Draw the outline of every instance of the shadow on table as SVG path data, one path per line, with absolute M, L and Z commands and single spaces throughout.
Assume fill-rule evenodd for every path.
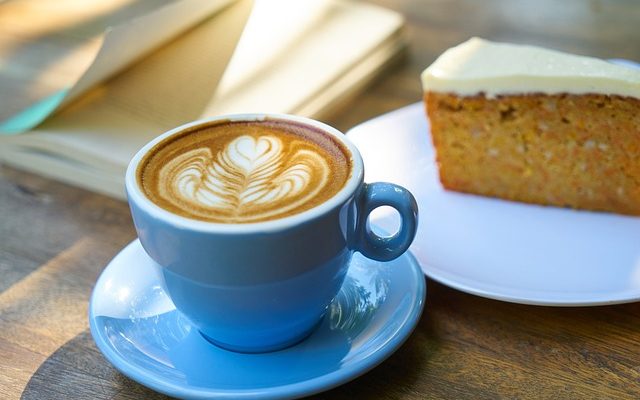
M 106 399 L 142 399 L 157 400 L 170 398 L 146 388 L 122 375 L 105 360 L 93 342 L 90 332 L 86 330 L 62 346 L 43 363 L 31 378 L 21 396 L 21 400 L 40 400 L 68 398 L 101 400 Z

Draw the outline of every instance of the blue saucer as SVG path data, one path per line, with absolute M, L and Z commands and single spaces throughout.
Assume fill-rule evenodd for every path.
M 175 397 L 199 399 L 218 398 L 292 398 L 310 395 L 338 386 L 363 374 L 390 356 L 407 338 L 419 320 L 423 308 L 426 292 L 424 277 L 415 259 L 408 253 L 391 262 L 381 263 L 367 259 L 358 254 L 354 256 L 344 285 L 315 332 L 301 343 L 281 351 L 259 354 L 246 354 L 227 351 L 208 343 L 183 315 L 177 311 L 166 293 L 158 265 L 149 258 L 137 239 L 121 251 L 105 269 L 97 282 L 90 303 L 90 330 L 98 347 L 107 359 L 126 376 L 152 389 Z

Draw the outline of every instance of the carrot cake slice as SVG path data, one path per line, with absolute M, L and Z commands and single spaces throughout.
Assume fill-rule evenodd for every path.
M 531 203 L 640 215 L 640 70 L 593 58 L 574 55 L 537 47 L 492 42 L 477 38 L 472 38 L 442 54 L 421 76 L 425 103 L 442 184 L 446 189 Z

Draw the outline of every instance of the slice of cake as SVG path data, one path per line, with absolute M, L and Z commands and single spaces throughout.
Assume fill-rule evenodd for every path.
M 530 46 L 495 43 L 477 38 L 472 39 L 446 51 L 422 74 L 424 97 L 442 183 L 447 189 L 531 203 L 640 215 L 640 70 L 617 65 L 601 60 Z

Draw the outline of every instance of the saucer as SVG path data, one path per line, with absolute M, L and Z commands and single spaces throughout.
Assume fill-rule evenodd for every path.
M 420 318 L 426 295 L 424 276 L 414 257 L 408 253 L 393 261 L 385 263 L 369 260 L 357 253 L 353 257 L 345 282 L 320 325 L 308 338 L 296 345 L 280 351 L 257 354 L 247 354 L 228 351 L 207 342 L 190 322 L 175 308 L 165 289 L 159 266 L 146 255 L 139 242 L 135 240 L 120 252 L 109 264 L 98 279 L 90 301 L 89 314 L 91 333 L 100 351 L 124 375 L 154 390 L 174 397 L 200 399 L 217 398 L 295 398 L 313 394 L 338 386 L 363 374 L 385 360 L 407 339 Z

